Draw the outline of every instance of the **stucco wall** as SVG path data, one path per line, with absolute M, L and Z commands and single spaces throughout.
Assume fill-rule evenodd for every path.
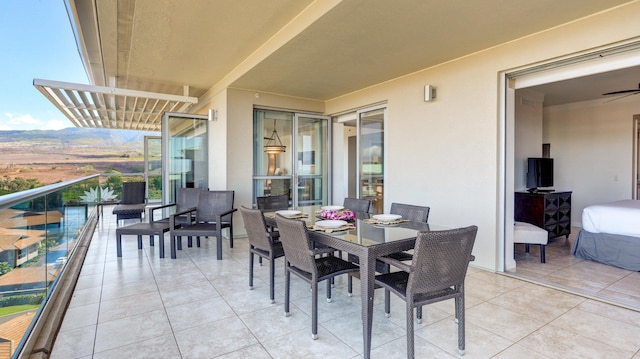
M 243 205 L 250 208 L 254 202 L 252 188 L 253 164 L 253 107 L 260 106 L 288 110 L 320 113 L 324 112 L 324 103 L 320 101 L 315 101 L 235 89 L 228 89 L 226 93 L 226 110 L 223 118 L 219 118 L 220 122 L 226 123 L 226 138 L 225 142 L 227 159 L 225 168 L 217 170 L 215 165 L 209 170 L 213 172 L 212 177 L 224 176 L 227 183 L 227 188 L 235 190 L 235 207 L 239 208 Z M 241 216 L 238 212 L 234 217 L 234 235 L 241 235 L 245 233 Z
M 226 153 L 228 160 L 223 160 L 212 152 L 212 185 L 224 183 L 218 176 L 223 176 L 227 187 L 236 190 L 236 206 L 251 204 L 252 148 L 252 110 L 254 105 L 286 109 L 320 112 L 331 115 L 386 102 L 388 107 L 387 140 L 387 161 L 388 177 L 385 183 L 387 206 L 391 201 L 430 205 L 430 222 L 456 227 L 474 224 L 480 226 L 474 252 L 476 260 L 472 265 L 493 270 L 500 268 L 503 255 L 504 219 L 514 216 L 511 207 L 504 204 L 513 201 L 512 184 L 505 186 L 503 178 L 513 178 L 513 163 L 503 164 L 504 148 L 512 148 L 514 144 L 505 144 L 505 131 L 513 131 L 513 123 L 504 123 L 502 112 L 501 73 L 625 40 L 640 36 L 637 20 L 640 16 L 640 3 L 636 2 L 626 6 L 458 59 L 323 103 L 246 91 L 229 89 L 224 98 L 218 121 L 224 121 L 226 127 L 216 124 L 212 128 L 226 134 L 223 147 L 213 144 L 212 151 L 218 149 Z M 425 84 L 434 85 L 438 93 L 434 102 L 425 103 L 423 93 Z M 239 232 L 241 228 L 240 216 L 236 216 Z M 430 46 L 426 43 L 415 46 Z
M 513 193 L 500 193 L 502 177 L 500 160 L 503 147 L 500 82 L 500 73 L 584 51 L 640 36 L 637 20 L 640 16 L 640 3 L 633 4 L 500 46 L 329 101 L 326 110 L 329 115 L 383 101 L 388 102 L 388 177 L 385 183 L 386 196 L 394 201 L 431 205 L 430 222 L 452 226 L 479 225 L 479 230 L 474 252 L 476 259 L 475 266 L 498 270 L 502 258 L 501 245 L 504 235 L 499 216 L 505 202 L 513 201 Z M 429 103 L 423 102 L 423 88 L 427 83 L 437 88 L 437 99 Z M 507 169 L 513 177 L 513 164 L 508 164 Z M 505 217 L 514 216 L 510 211 Z M 513 123 L 505 125 L 513 129 Z
M 640 114 L 640 99 L 630 97 L 625 99 L 607 103 L 598 100 L 551 107 L 544 110 L 543 133 L 544 141 L 551 143 L 551 152 L 555 162 L 555 188 L 572 191 L 572 225 L 581 226 L 581 214 L 584 207 L 593 204 L 632 198 L 633 114 Z

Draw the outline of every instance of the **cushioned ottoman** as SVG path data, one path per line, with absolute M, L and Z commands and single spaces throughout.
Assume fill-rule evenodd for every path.
M 545 254 L 545 247 L 548 243 L 548 233 L 547 231 L 532 224 L 523 222 L 515 222 L 514 227 L 514 243 L 522 243 L 526 244 L 526 252 L 529 252 L 529 244 L 540 244 L 541 263 L 546 263 Z

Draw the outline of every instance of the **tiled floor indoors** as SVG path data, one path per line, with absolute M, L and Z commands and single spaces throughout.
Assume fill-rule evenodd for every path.
M 572 247 L 579 232 L 580 227 L 572 227 L 571 233 L 568 239 L 564 237 L 559 237 L 550 241 L 546 248 L 546 263 L 540 263 L 539 245 L 530 245 L 530 253 L 526 253 L 523 244 L 516 244 L 515 257 L 517 265 L 514 274 L 579 293 L 611 301 L 636 309 L 640 312 L 640 272 L 635 272 L 587 260 L 577 259 L 571 253 Z
M 319 339 L 310 339 L 310 287 L 292 277 L 292 305 L 290 318 L 283 315 L 283 261 L 277 261 L 276 304 L 271 304 L 268 295 L 268 266 L 256 267 L 255 290 L 248 289 L 248 245 L 246 239 L 238 238 L 232 250 L 224 240 L 224 258 L 220 261 L 215 260 L 215 240 L 204 240 L 201 248 L 184 248 L 175 260 L 169 258 L 159 259 L 157 247 L 151 247 L 145 237 L 144 249 L 139 251 L 134 236 L 123 237 L 123 258 L 117 258 L 115 248 L 115 221 L 106 214 L 101 220 L 90 247 L 71 303 L 50 358 L 362 358 L 362 342 L 359 296 L 347 297 L 345 277 L 337 280 L 332 304 L 322 300 L 324 293 L 319 293 Z M 498 274 L 471 268 L 466 280 L 466 358 L 640 358 L 640 313 Z M 453 320 L 453 300 L 424 307 L 424 323 L 415 326 L 417 358 L 457 358 L 456 326 Z M 402 358 L 406 356 L 403 302 L 393 297 L 391 318 L 384 317 L 381 295 L 377 293 L 374 320 L 372 358 Z M 547 259 L 552 264 L 555 257 L 552 253 Z

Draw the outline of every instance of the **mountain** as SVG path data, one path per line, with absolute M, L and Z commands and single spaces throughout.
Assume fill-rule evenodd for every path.
M 144 136 L 159 136 L 159 133 L 127 130 L 92 129 L 80 128 L 67 128 L 60 130 L 0 131 L 0 178 L 8 177 L 12 178 L 37 179 L 40 183 L 48 184 L 112 170 L 124 173 L 141 173 L 144 169 Z
M 75 147 L 83 147 L 88 146 L 96 148 L 117 148 L 121 149 L 143 148 L 144 141 L 143 140 L 144 136 L 159 136 L 157 132 L 84 128 L 76 128 L 75 127 L 58 130 L 0 131 L 0 142 L 3 151 L 14 146 L 22 149 L 27 142 L 37 146 L 48 146 L 64 148 Z

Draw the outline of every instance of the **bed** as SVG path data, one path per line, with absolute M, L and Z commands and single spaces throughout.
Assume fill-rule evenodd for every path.
M 582 229 L 579 233 L 573 248 L 573 253 L 576 258 L 591 260 L 634 271 L 640 271 L 640 200 L 623 200 L 608 203 L 589 206 L 584 209 L 582 215 Z

